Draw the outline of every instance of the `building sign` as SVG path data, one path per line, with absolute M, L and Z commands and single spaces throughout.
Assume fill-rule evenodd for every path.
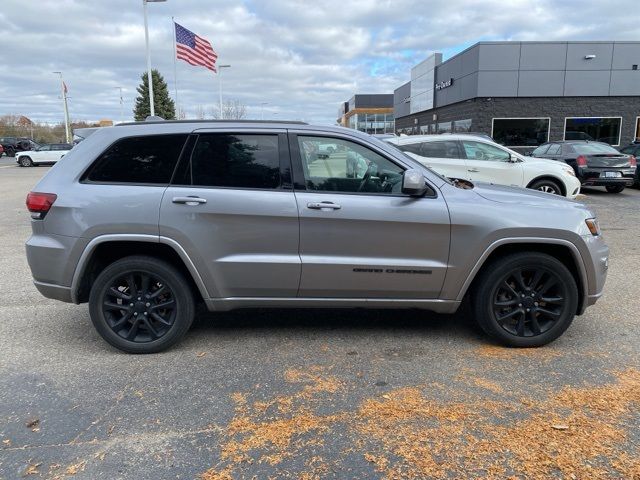
M 448 80 L 439 82 L 435 84 L 435 90 L 441 90 L 448 87 L 452 86 L 454 82 L 454 80 L 455 79 L 451 78 Z

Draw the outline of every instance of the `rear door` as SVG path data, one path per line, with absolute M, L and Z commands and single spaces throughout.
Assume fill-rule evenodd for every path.
M 219 130 L 195 131 L 190 140 L 189 153 L 183 155 L 171 185 L 167 189 L 162 201 L 160 215 L 160 235 L 177 241 L 185 250 L 197 267 L 212 298 L 254 297 L 296 297 L 300 278 L 299 229 L 297 206 L 290 180 L 290 162 L 285 130 L 245 130 L 239 129 L 231 132 Z
M 514 163 L 510 161 L 511 157 L 509 152 L 495 145 L 487 143 L 471 140 L 461 140 L 461 144 L 466 158 L 467 169 L 471 180 L 513 186 L 523 186 L 523 167 L 521 162 Z
M 303 263 L 299 297 L 427 299 L 437 298 L 443 283 L 448 261 L 450 233 L 448 209 L 437 189 L 433 188 L 431 195 L 420 198 L 410 197 L 401 193 L 402 174 L 406 168 L 384 153 L 349 137 L 343 137 L 305 131 L 290 135 L 294 177 L 300 222 L 300 256 Z M 335 152 L 318 156 L 317 152 L 326 151 L 324 144 L 334 144 L 338 146 Z

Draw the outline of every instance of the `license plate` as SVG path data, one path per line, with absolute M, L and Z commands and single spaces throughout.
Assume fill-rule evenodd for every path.
M 609 171 L 605 172 L 601 172 L 600 177 L 609 178 L 618 178 L 622 176 L 621 172 L 614 172 Z

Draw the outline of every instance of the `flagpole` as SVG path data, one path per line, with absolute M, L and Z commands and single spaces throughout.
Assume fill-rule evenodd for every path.
M 177 56 L 177 45 L 176 34 L 175 21 L 172 15 L 172 25 L 174 36 L 174 56 L 173 60 L 174 66 L 174 87 L 175 97 L 176 113 L 176 117 L 178 120 L 179 108 L 178 100 L 177 77 L 177 60 L 176 62 Z

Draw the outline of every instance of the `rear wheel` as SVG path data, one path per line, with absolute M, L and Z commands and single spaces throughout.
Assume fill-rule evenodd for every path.
M 608 193 L 618 193 L 622 192 L 625 188 L 625 186 L 623 185 L 609 185 L 605 187 Z
M 562 195 L 562 191 L 559 184 L 555 181 L 546 179 L 542 179 L 534 182 L 529 187 L 529 188 L 547 193 L 558 195 Z
M 121 350 L 131 353 L 155 353 L 166 349 L 178 342 L 187 332 L 192 323 L 194 315 L 194 299 L 188 282 L 181 273 L 168 263 L 152 257 L 140 256 L 132 256 L 114 262 L 101 272 L 91 288 L 89 303 L 91 320 L 97 331 L 108 343 Z
M 19 162 L 20 166 L 25 167 L 30 167 L 34 165 L 32 160 L 30 157 L 26 156 L 21 156 L 19 160 Z
M 486 266 L 478 279 L 473 301 L 475 315 L 479 325 L 486 333 L 506 346 L 517 347 L 536 347 L 544 345 L 558 338 L 570 325 L 577 311 L 578 299 L 578 292 L 575 280 L 567 268 L 555 258 L 545 254 L 534 252 L 523 252 L 509 255 L 498 259 Z

